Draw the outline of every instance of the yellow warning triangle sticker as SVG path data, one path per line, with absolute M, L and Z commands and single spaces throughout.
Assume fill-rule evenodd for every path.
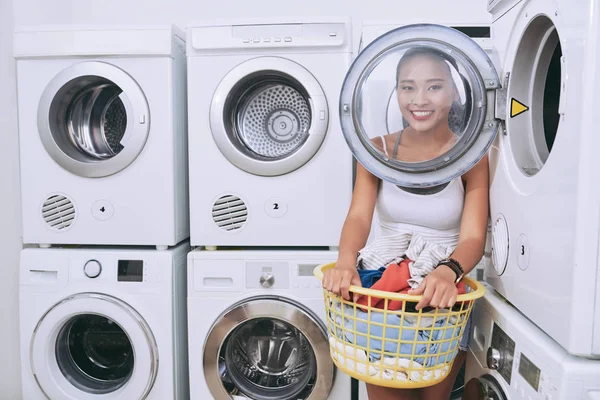
M 514 98 L 511 99 L 510 113 L 510 117 L 512 118 L 520 114 L 529 110 L 529 107 L 520 102 Z

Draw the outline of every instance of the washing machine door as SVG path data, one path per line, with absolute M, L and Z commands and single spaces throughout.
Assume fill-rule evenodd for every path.
M 501 386 L 493 376 L 487 374 L 477 378 L 471 379 L 466 385 L 463 393 L 462 400 L 508 400 Z
M 307 163 L 318 152 L 327 132 L 329 113 L 326 97 L 319 83 L 313 75 L 301 65 L 288 59 L 277 57 L 258 57 L 239 64 L 228 73 L 219 84 L 213 96 L 210 111 L 210 126 L 214 140 L 221 152 L 232 164 L 249 173 L 264 176 L 274 176 L 286 174 L 295 170 Z
M 247 299 L 232 306 L 219 317 L 209 331 L 204 347 L 203 362 L 206 382 L 215 400 L 229 400 L 232 395 L 241 395 L 256 400 L 290 400 L 306 399 L 311 400 L 327 398 L 333 386 L 335 367 L 330 357 L 327 335 L 324 324 L 313 313 L 302 305 L 285 298 L 261 296 Z
M 104 62 L 90 61 L 77 63 L 63 70 L 50 81 L 42 94 L 38 108 L 38 131 L 43 145 L 48 153 L 60 166 L 74 174 L 89 178 L 109 176 L 123 170 L 135 160 L 145 145 L 148 135 L 150 123 L 150 116 L 147 101 L 141 89 L 129 74 L 115 66 Z
M 119 399 L 126 400 L 147 398 L 154 384 L 158 370 L 158 349 L 152 332 L 140 314 L 127 304 L 114 297 L 95 293 L 83 293 L 69 297 L 54 305 L 43 315 L 36 327 L 30 343 L 30 360 L 32 372 L 40 388 L 49 399 Z
M 470 38 L 457 30 L 439 25 L 421 24 L 400 27 L 377 38 L 358 54 L 347 74 L 341 91 L 340 112 L 343 134 L 353 154 L 364 167 L 378 177 L 405 188 L 438 187 L 465 173 L 484 156 L 497 134 L 500 120 L 495 117 L 496 90 L 501 86 L 497 72 L 484 50 Z

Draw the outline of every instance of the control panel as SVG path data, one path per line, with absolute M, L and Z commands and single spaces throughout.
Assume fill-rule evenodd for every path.
M 494 324 L 492 336 L 491 344 L 487 352 L 487 365 L 489 369 L 496 370 L 503 377 L 508 384 L 511 384 L 513 362 L 515 353 L 515 342 L 496 324 Z
M 251 289 L 266 289 L 270 290 L 289 289 L 296 295 L 317 297 L 322 295 L 321 282 L 314 276 L 313 271 L 315 267 L 322 263 L 316 262 L 309 262 L 305 261 L 301 262 L 281 261 L 247 261 L 245 264 L 246 277 L 245 275 L 246 288 Z
M 311 23 L 305 24 L 295 23 L 287 24 L 232 25 L 198 27 L 192 28 L 192 45 L 194 49 L 201 50 L 238 49 L 248 48 L 307 47 L 335 47 L 345 45 L 347 41 L 346 34 L 346 24 L 340 23 Z

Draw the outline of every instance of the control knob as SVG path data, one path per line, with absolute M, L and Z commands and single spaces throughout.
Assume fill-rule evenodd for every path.
M 261 286 L 265 288 L 269 288 L 273 286 L 274 282 L 274 275 L 271 273 L 263 273 L 260 278 L 260 282 Z
M 493 347 L 489 347 L 487 352 L 486 359 L 488 368 L 495 370 L 499 370 L 504 366 L 505 357 L 499 350 Z

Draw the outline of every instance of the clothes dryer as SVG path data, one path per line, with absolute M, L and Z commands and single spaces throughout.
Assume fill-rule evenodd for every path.
M 190 247 L 186 242 L 168 250 L 122 248 L 118 249 L 80 248 L 24 249 L 21 255 L 19 304 L 20 308 L 21 357 L 23 399 L 117 400 L 146 399 L 189 399 L 186 315 L 186 257 Z
M 274 400 L 299 400 L 350 399 L 350 377 L 336 370 L 329 353 L 329 344 L 324 320 L 325 310 L 321 283 L 313 274 L 314 267 L 337 259 L 337 252 L 309 250 L 221 250 L 215 251 L 195 250 L 188 255 L 188 316 L 191 398 L 199 400 L 209 399 L 228 400 L 232 398 Z
M 99 26 L 39 27 L 15 32 L 14 47 L 17 74 L 23 230 L 23 241 L 28 244 L 151 245 L 163 248 L 177 244 L 189 236 L 187 168 L 185 41 L 184 33 L 175 27 L 103 27 Z
M 189 134 L 191 221 L 191 241 L 193 245 L 290 246 L 338 246 L 341 229 L 350 204 L 352 179 L 351 155 L 344 143 L 336 110 L 342 81 L 351 59 L 351 23 L 345 19 L 291 20 L 255 20 L 214 22 L 188 27 L 187 51 L 188 57 Z
M 506 101 L 499 105 L 506 109 L 505 126 L 490 151 L 491 254 L 486 264 L 486 280 L 511 303 L 570 353 L 588 357 L 600 357 L 600 282 L 598 278 L 598 243 L 600 224 L 600 192 L 597 188 L 596 165 L 598 143 L 596 134 L 599 82 L 598 55 L 599 41 L 598 2 L 591 1 L 571 2 L 557 0 L 499 1 L 490 2 L 489 9 L 493 16 L 492 35 L 502 66 L 501 78 L 506 89 Z

